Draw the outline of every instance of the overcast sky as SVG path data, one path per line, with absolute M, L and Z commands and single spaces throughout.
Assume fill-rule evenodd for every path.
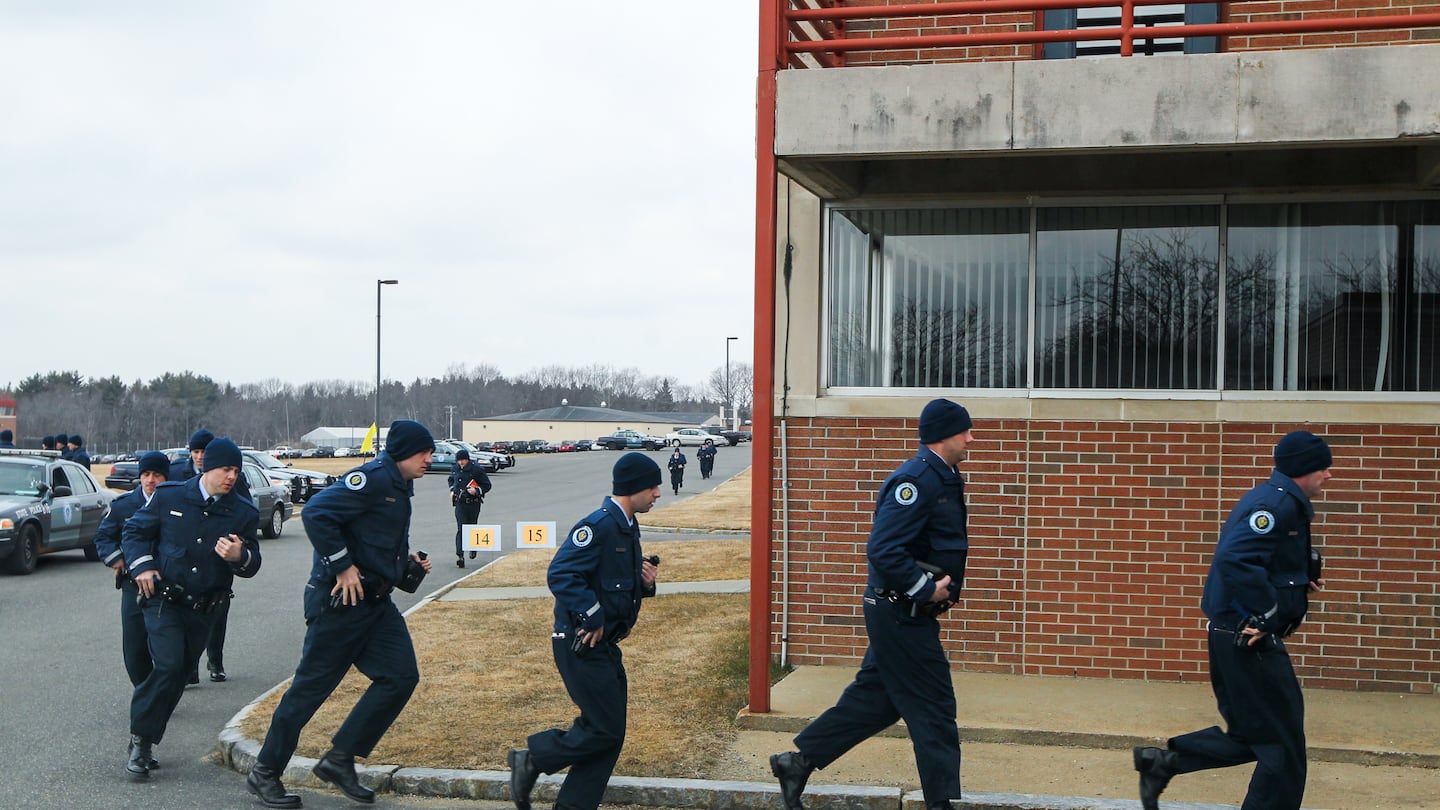
M 227 382 L 375 379 L 376 278 L 399 279 L 383 292 L 383 376 L 404 381 L 440 375 L 455 364 L 489 364 L 512 376 L 545 365 L 635 367 L 694 386 L 725 362 L 725 336 L 736 335 L 731 360 L 749 362 L 752 354 L 753 200 L 757 13 L 753 3 L 441 0 L 5 1 L 0 4 L 0 325 L 0 387 L 52 369 L 133 381 L 188 369 Z

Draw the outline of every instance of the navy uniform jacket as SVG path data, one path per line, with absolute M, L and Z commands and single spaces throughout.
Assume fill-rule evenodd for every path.
M 713 444 L 708 447 L 703 445 L 696 451 L 697 459 L 713 458 L 717 453 L 717 447 Z
M 963 577 L 965 556 L 968 551 L 967 522 L 963 477 L 930 449 L 922 447 L 917 455 L 903 464 L 887 478 L 881 488 L 867 545 L 870 588 L 884 592 L 904 594 L 915 602 L 927 602 L 934 593 L 934 582 L 916 564 L 917 559 L 944 569 L 957 587 Z
M 482 495 L 491 491 L 492 485 L 488 477 L 472 459 L 469 464 L 462 469 L 457 463 L 453 465 L 448 479 L 452 494 L 459 496 L 469 485 L 474 480 Z
M 682 469 L 686 466 L 687 460 L 683 453 L 676 452 L 670 456 L 667 467 L 672 471 L 676 470 L 677 468 Z
M 121 529 L 122 545 L 128 569 L 132 578 L 148 570 L 158 570 L 162 580 L 181 584 L 188 594 L 198 596 L 230 589 L 234 576 L 253 577 L 261 566 L 260 548 L 257 540 L 258 512 L 251 502 L 232 491 L 207 508 L 200 492 L 199 477 L 183 482 L 167 482 L 160 484 L 150 502 L 135 512 Z M 232 565 L 217 555 L 214 548 L 219 537 L 234 533 L 244 544 L 240 561 Z
M 394 461 L 386 452 L 375 459 L 344 474 L 333 484 L 320 490 L 307 502 L 301 514 L 305 530 L 314 549 L 311 582 L 331 582 L 341 572 L 353 565 L 369 576 L 377 576 L 392 584 L 402 580 L 409 555 L 408 536 L 414 483 L 404 479 Z
M 1308 569 L 1311 550 L 1310 524 L 1315 510 L 1308 497 L 1292 479 L 1274 470 L 1269 479 L 1244 495 L 1231 512 L 1221 532 L 1203 592 L 1202 610 L 1217 627 L 1234 630 L 1249 617 L 1257 617 L 1260 630 L 1283 636 L 1293 631 L 1308 610 Z
M 147 503 L 142 489 L 138 485 L 136 489 L 119 496 L 110 502 L 108 511 L 97 530 L 94 539 L 95 548 L 103 564 L 110 566 L 123 554 L 122 543 L 122 529 L 129 518 Z
M 92 464 L 91 457 L 85 449 L 82 447 L 71 452 L 67 457 L 71 461 L 85 467 L 90 470 Z
M 642 558 L 639 524 L 628 522 L 622 509 L 611 498 L 606 498 L 599 508 L 576 524 L 558 550 L 548 569 L 547 583 L 556 600 L 554 611 L 555 632 L 569 632 L 576 627 L 589 631 L 603 627 L 605 640 L 617 642 L 624 638 L 636 622 L 642 598 L 655 595 L 654 587 L 645 588 L 642 579 Z

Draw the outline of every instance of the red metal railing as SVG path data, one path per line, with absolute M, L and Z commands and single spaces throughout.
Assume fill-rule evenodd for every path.
M 809 67 L 798 55 L 809 53 L 820 67 L 843 66 L 843 55 L 850 52 L 883 51 L 1116 40 L 1120 42 L 1120 56 L 1133 56 L 1136 39 L 1218 37 L 1347 32 L 1440 27 L 1440 13 L 1422 13 L 1343 17 L 1329 16 L 1279 20 L 1193 24 L 1156 27 L 1136 22 L 1135 7 L 1167 5 L 1199 5 L 1168 0 L 972 0 L 880 6 L 817 6 L 805 0 L 787 0 L 780 11 L 786 36 L 779 53 L 790 67 Z M 1119 26 L 1074 29 L 847 37 L 844 24 L 853 20 L 914 19 L 951 15 L 973 15 L 1119 7 L 1121 22 Z

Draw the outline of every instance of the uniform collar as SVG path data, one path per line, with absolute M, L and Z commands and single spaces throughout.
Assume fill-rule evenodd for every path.
M 1313 518 L 1314 510 L 1312 502 L 1303 490 L 1293 479 L 1277 470 L 1273 470 L 1268 483 L 1272 484 L 1279 490 L 1293 497 L 1298 500 L 1307 519 Z
M 633 517 L 627 516 L 624 509 L 614 500 L 613 496 L 607 496 L 602 503 L 602 509 L 613 514 L 616 518 L 618 522 L 623 522 L 627 527 L 633 527 L 635 522 Z
M 400 472 L 394 459 L 383 452 L 376 460 L 380 467 L 386 471 L 395 487 L 413 495 L 413 481 L 407 481 Z
M 958 469 L 948 464 L 936 453 L 928 447 L 922 444 L 919 450 L 918 457 L 943 477 L 941 478 L 954 477 L 959 477 Z

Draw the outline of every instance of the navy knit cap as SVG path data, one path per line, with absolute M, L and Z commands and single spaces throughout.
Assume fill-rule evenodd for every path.
M 53 449 L 55 442 L 55 437 L 52 435 L 46 435 L 41 439 L 42 448 L 48 448 Z
M 395 420 L 389 427 L 385 441 L 385 452 L 398 462 L 421 452 L 434 452 L 435 444 L 432 436 L 428 430 L 418 422 L 411 420 Z
M 215 438 L 214 434 L 207 429 L 201 428 L 193 433 L 189 440 L 188 447 L 189 450 L 206 450 L 208 446 Z
M 208 472 L 219 467 L 241 467 L 243 463 L 243 457 L 236 443 L 227 437 L 222 437 L 212 440 L 204 449 L 204 456 L 202 466 L 202 472 Z
M 83 445 L 83 438 L 78 434 L 73 434 L 68 439 L 68 443 L 76 445 L 78 447 Z
M 1276 470 L 1291 478 L 1296 478 L 1332 466 L 1333 458 L 1327 443 L 1320 437 L 1308 431 L 1301 430 L 1288 433 L 1277 444 L 1274 451 Z
M 919 423 L 919 438 L 922 443 L 927 444 L 939 442 L 949 437 L 972 429 L 972 421 L 968 412 L 964 407 L 945 399 L 935 399 L 928 403 L 922 411 Z
M 13 433 L 10 429 L 0 430 L 0 441 L 7 442 L 13 442 Z
M 55 440 L 57 447 L 68 444 L 69 435 L 61 433 L 56 435 Z
M 662 482 L 662 475 L 658 464 L 647 455 L 639 452 L 629 452 L 622 456 L 614 466 L 612 474 L 612 494 L 616 496 L 627 496 L 660 486 Z
M 157 451 L 150 451 L 141 456 L 138 463 L 138 473 L 142 474 L 146 472 L 157 472 L 168 479 L 170 466 L 169 459 L 164 453 Z
M 466 460 L 470 460 L 470 455 L 467 449 L 461 448 L 456 452 L 454 457 L 457 461 L 462 459 Z

